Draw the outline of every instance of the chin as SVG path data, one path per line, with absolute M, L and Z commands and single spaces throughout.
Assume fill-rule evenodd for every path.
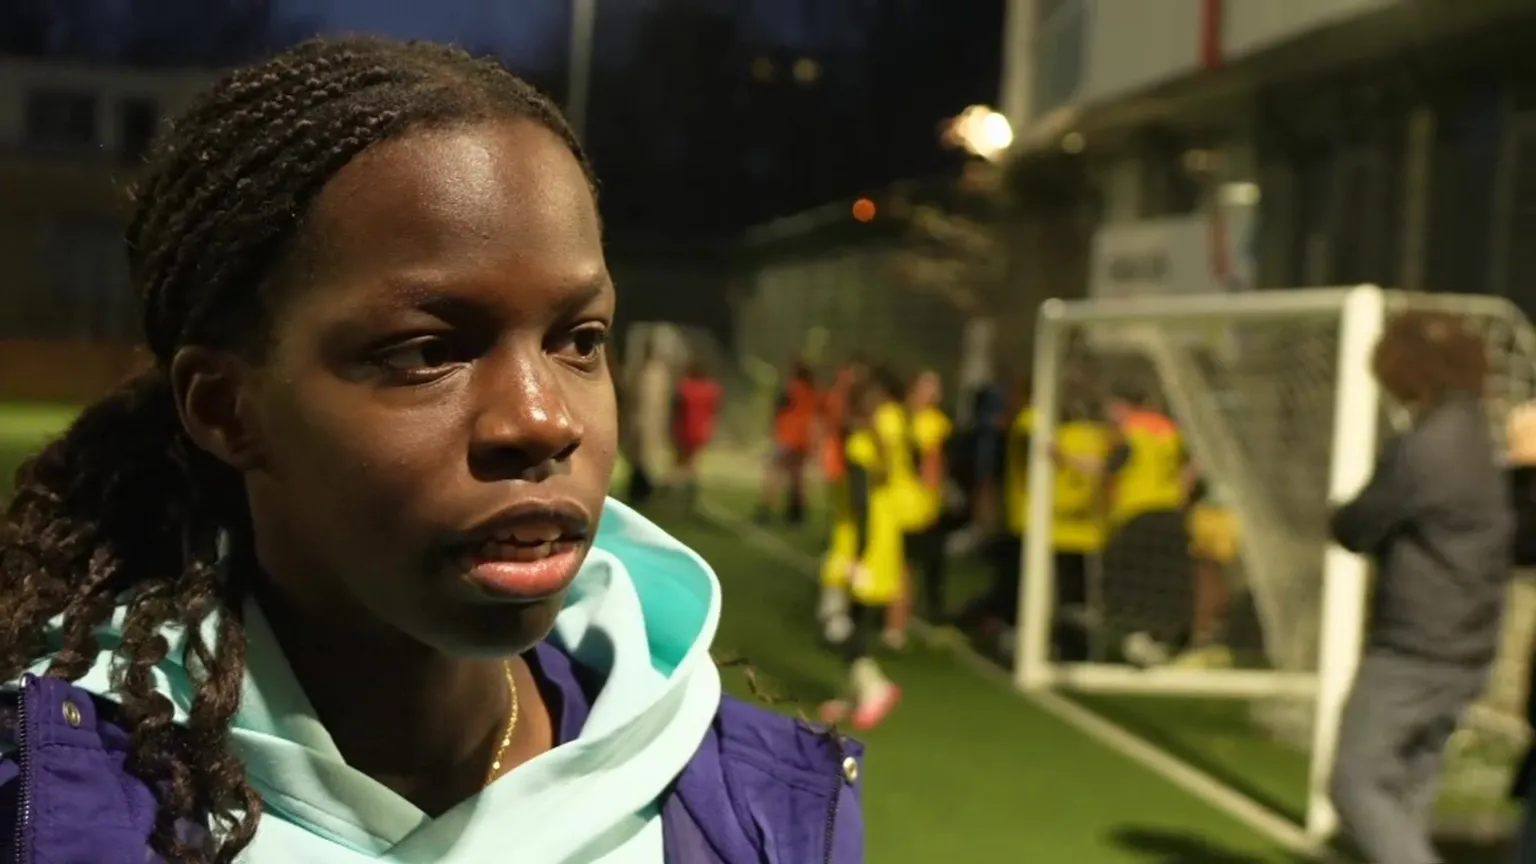
M 563 590 L 554 595 L 523 603 L 473 604 L 454 604 L 454 609 L 448 620 L 433 628 L 430 637 L 423 640 L 446 655 L 473 657 L 506 657 L 523 653 L 548 636 L 564 603 L 565 594 Z

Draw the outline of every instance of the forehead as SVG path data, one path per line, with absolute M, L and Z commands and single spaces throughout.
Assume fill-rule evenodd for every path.
M 595 201 L 583 170 L 563 140 L 532 121 L 510 121 L 414 132 L 371 148 L 342 168 L 321 191 L 306 226 L 311 270 L 318 280 L 357 288 L 415 281 L 473 282 L 514 280 L 526 284 L 589 284 L 605 275 Z

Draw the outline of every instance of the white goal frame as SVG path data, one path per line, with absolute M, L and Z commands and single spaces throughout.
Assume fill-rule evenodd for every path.
M 1267 319 L 1328 319 L 1331 315 L 1339 324 L 1328 501 L 1343 501 L 1356 494 L 1368 479 L 1376 459 L 1381 393 L 1370 372 L 1370 358 L 1389 313 L 1387 293 L 1375 285 L 1191 296 L 1073 301 L 1049 300 L 1041 305 L 1036 331 L 1033 382 L 1034 425 L 1030 444 L 1029 525 L 1049 524 L 1053 502 L 1051 452 L 1059 409 L 1067 347 L 1066 330 L 1084 324 L 1133 325 L 1149 322 L 1216 325 Z M 1031 531 L 1025 537 L 1014 675 L 1016 685 L 1027 692 L 1057 687 L 1085 691 L 1244 698 L 1292 696 L 1315 698 L 1305 831 L 1311 841 L 1325 842 L 1338 828 L 1326 790 L 1336 749 L 1338 722 L 1362 652 L 1370 572 L 1368 560 L 1329 543 L 1322 557 L 1323 586 L 1317 670 L 1309 671 L 1141 669 L 1093 664 L 1058 664 L 1051 662 L 1049 637 L 1054 597 L 1053 557 L 1047 532 Z

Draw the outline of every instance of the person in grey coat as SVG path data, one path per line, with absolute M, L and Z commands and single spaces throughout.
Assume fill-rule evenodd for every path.
M 1390 321 L 1374 352 L 1373 371 L 1384 393 L 1408 410 L 1412 424 L 1383 448 L 1373 475 L 1357 497 L 1336 509 L 1331 518 L 1332 537 L 1343 547 L 1374 559 L 1375 579 L 1364 654 L 1342 717 L 1330 795 L 1348 836 L 1372 862 L 1383 864 L 1439 864 L 1431 839 L 1437 781 L 1446 747 L 1464 712 L 1481 693 L 1496 652 L 1509 577 L 1514 516 L 1493 437 L 1480 398 L 1487 367 L 1482 339 L 1457 318 L 1437 314 L 1409 313 Z

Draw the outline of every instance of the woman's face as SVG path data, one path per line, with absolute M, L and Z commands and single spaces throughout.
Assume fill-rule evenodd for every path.
M 911 394 L 912 408 L 927 408 L 937 404 L 941 396 L 940 380 L 935 372 L 924 372 L 913 383 Z
M 531 122 L 503 122 L 416 133 L 373 147 L 340 171 L 323 190 L 307 223 L 307 278 L 278 309 L 273 342 L 261 367 L 249 372 L 238 396 L 238 412 L 253 454 L 244 467 L 261 565 L 288 601 L 341 627 L 382 628 L 449 654 L 504 654 L 522 651 L 546 635 L 595 533 L 616 454 L 615 396 L 603 350 L 615 305 L 593 196 L 577 160 L 554 134 Z

